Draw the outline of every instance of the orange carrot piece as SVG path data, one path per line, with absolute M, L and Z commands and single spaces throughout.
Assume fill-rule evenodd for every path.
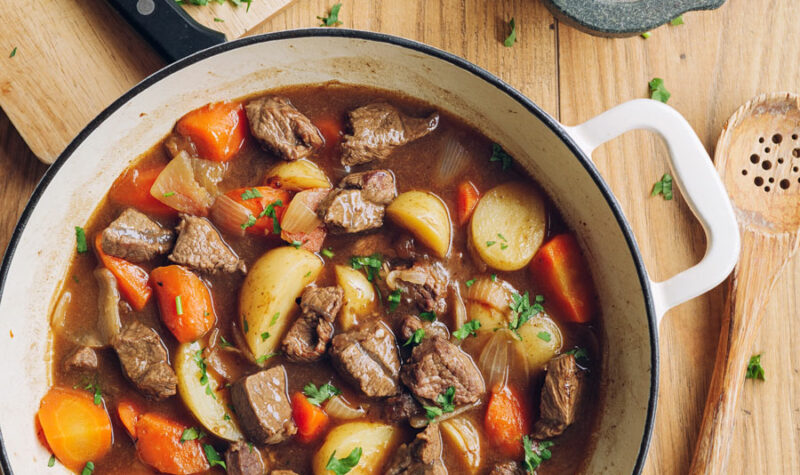
M 184 267 L 176 265 L 155 268 L 151 273 L 151 280 L 156 292 L 162 321 L 173 334 L 178 341 L 183 343 L 195 341 L 211 329 L 216 321 L 216 317 L 211 295 L 205 283 L 196 275 Z
M 183 116 L 176 124 L 176 131 L 180 134 L 191 138 L 196 146 L 200 158 L 223 162 L 227 161 L 233 158 L 243 145 L 248 133 L 248 122 L 242 103 L 225 101 L 207 105 L 190 112 Z
M 143 212 L 164 216 L 173 216 L 177 214 L 175 210 L 164 204 L 151 195 L 150 191 L 156 179 L 164 168 L 163 166 L 147 169 L 129 169 L 115 181 L 109 192 L 109 197 L 112 201 L 126 206 L 133 207 Z
M 149 277 L 146 271 L 137 265 L 120 258 L 108 255 L 102 251 L 102 238 L 101 233 L 97 233 L 95 241 L 95 249 L 102 263 L 116 278 L 119 288 L 121 294 L 136 311 L 142 310 L 147 303 L 152 293 L 152 289 L 149 284 Z
M 140 416 L 141 411 L 138 408 L 132 401 L 121 401 L 117 407 L 118 416 L 124 427 L 129 434 L 134 440 L 137 438 L 136 425 Z
M 523 452 L 522 437 L 530 431 L 530 416 L 522 400 L 511 386 L 498 384 L 492 390 L 484 421 L 485 431 L 489 440 L 503 455 L 514 458 L 522 458 Z
M 333 150 L 339 143 L 344 132 L 344 124 L 342 118 L 331 116 L 314 118 L 311 122 L 315 125 L 322 135 L 325 141 L 325 146 L 322 152 L 327 152 Z
M 261 235 L 274 233 L 274 228 L 273 218 L 266 215 L 259 217 L 268 206 L 272 205 L 275 213 L 275 216 L 279 223 L 291 198 L 289 192 L 268 186 L 253 187 L 234 189 L 224 194 L 246 207 L 256 219 L 255 223 L 246 227 L 245 231 L 251 234 Z M 247 197 L 253 195 L 252 190 L 256 190 L 260 197 L 255 197 L 247 199 L 243 199 L 243 194 Z M 273 205 L 279 201 L 281 205 Z
M 479 192 L 476 186 L 470 181 L 464 181 L 459 185 L 457 193 L 457 202 L 458 220 L 460 225 L 465 225 L 470 219 L 479 199 Z
M 590 322 L 596 311 L 595 293 L 592 284 L 588 266 L 582 254 L 575 238 L 569 234 L 561 234 L 553 238 L 539 249 L 530 263 L 530 268 L 534 280 L 545 299 L 545 305 L 559 317 L 571 322 L 582 323 Z
M 292 395 L 292 416 L 298 428 L 297 436 L 298 440 L 304 443 L 311 442 L 321 435 L 328 423 L 328 417 L 323 409 L 310 403 L 306 397 L 300 392 L 297 392 Z
M 185 475 L 192 474 L 207 470 L 210 468 L 200 442 L 196 440 L 179 441 L 188 426 L 156 413 L 146 413 L 139 418 L 136 427 L 138 438 L 136 445 L 138 457 L 145 463 L 164 473 L 179 475 Z
M 60 387 L 53 387 L 46 394 L 41 401 L 37 416 L 48 444 L 53 453 L 62 464 L 73 470 L 79 470 L 89 461 L 96 461 L 101 458 L 110 450 L 112 441 L 112 427 L 110 419 L 103 406 L 94 404 L 92 395 L 85 391 Z

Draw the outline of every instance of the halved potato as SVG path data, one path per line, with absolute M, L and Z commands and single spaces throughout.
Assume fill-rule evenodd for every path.
M 498 186 L 488 191 L 478 202 L 470 222 L 470 235 L 473 248 L 484 262 L 491 267 L 499 270 L 510 271 L 521 269 L 529 262 L 544 240 L 546 228 L 546 209 L 543 197 L 537 189 L 529 184 L 518 182 L 510 182 Z
M 290 162 L 283 162 L 277 165 L 268 171 L 266 175 L 266 180 L 275 180 L 279 182 L 282 189 L 293 191 L 298 191 L 315 188 L 331 188 L 332 186 L 330 181 L 324 172 L 315 163 L 305 159 L 302 159 Z
M 441 431 L 444 439 L 450 443 L 454 449 L 454 452 L 461 455 L 465 465 L 471 473 L 476 473 L 480 467 L 481 461 L 481 444 L 480 435 L 470 419 L 464 416 L 458 416 L 440 423 Z
M 376 306 L 376 297 L 374 287 L 361 272 L 346 266 L 340 265 L 335 265 L 335 272 L 338 285 L 343 289 L 344 293 L 343 306 L 339 315 L 340 323 L 345 331 L 358 324 L 360 318 L 366 317 L 374 313 Z
M 242 440 L 243 436 L 234 413 L 227 406 L 227 399 L 224 393 L 219 391 L 219 383 L 212 375 L 208 375 L 206 384 L 201 383 L 202 371 L 195 357 L 202 349 L 201 343 L 197 342 L 185 343 L 179 346 L 175 356 L 174 365 L 178 380 L 178 389 L 181 399 L 194 416 L 208 431 L 221 438 L 231 441 Z
M 409 231 L 421 242 L 428 247 L 439 257 L 445 257 L 449 250 L 451 242 L 451 223 L 447 207 L 439 197 L 429 192 L 417 191 L 411 191 L 400 194 L 386 209 L 386 214 L 396 223 Z
M 269 250 L 255 262 L 243 282 L 240 294 L 240 324 L 248 345 L 257 362 L 263 363 L 266 356 L 274 352 L 279 345 L 285 331 L 298 307 L 296 301 L 306 286 L 315 280 L 323 268 L 323 261 L 317 256 L 307 250 L 286 246 Z
M 509 312 L 504 312 L 487 305 L 481 303 L 477 301 L 469 300 L 465 303 L 468 320 L 478 320 L 481 325 L 477 332 L 491 332 L 498 328 L 502 328 L 507 327 L 509 320 Z
M 313 471 L 315 475 L 329 475 L 334 472 L 324 469 L 335 450 L 335 457 L 339 459 L 347 457 L 355 448 L 360 447 L 362 451 L 358 464 L 348 472 L 348 475 L 371 475 L 380 473 L 384 460 L 391 454 L 389 450 L 395 441 L 397 431 L 393 426 L 375 422 L 351 422 L 340 425 L 329 432 L 323 444 L 316 452 L 313 459 Z
M 516 341 L 520 350 L 526 357 L 529 371 L 536 371 L 542 368 L 551 359 L 557 355 L 561 348 L 563 339 L 558 325 L 548 316 L 541 314 L 532 318 L 517 329 L 522 341 Z

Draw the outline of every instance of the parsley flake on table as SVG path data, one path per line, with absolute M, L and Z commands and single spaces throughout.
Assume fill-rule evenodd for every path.
M 9 58 L 13 58 L 16 54 L 17 53 L 18 47 L 14 47 L 9 56 Z
M 498 143 L 494 143 L 492 147 L 492 154 L 489 161 L 494 162 L 500 161 L 502 164 L 502 170 L 505 171 L 511 168 L 512 163 L 513 159 Z
M 670 21 L 670 24 L 674 26 L 683 25 L 684 23 L 684 21 L 681 14 L 680 16 L 679 16 L 675 18 Z
M 338 18 L 339 12 L 341 8 L 342 4 L 338 3 L 332 6 L 328 15 L 324 17 L 316 17 L 323 22 L 318 26 L 323 26 L 327 27 L 336 26 L 342 23 Z
M 325 401 L 334 396 L 342 394 L 340 390 L 331 384 L 327 383 L 323 384 L 318 388 L 312 383 L 310 382 L 304 386 L 303 391 L 304 394 L 310 403 L 316 406 L 320 406 Z
M 355 447 L 346 458 L 338 459 L 335 457 L 336 451 L 334 450 L 327 463 L 325 469 L 331 471 L 336 475 L 345 475 L 357 465 L 360 460 L 362 453 L 362 447 Z
M 184 430 L 179 441 L 181 443 L 188 441 L 200 439 L 207 435 L 201 430 L 195 427 L 189 427 Z
M 396 289 L 387 296 L 387 300 L 389 304 L 390 311 L 396 310 L 399 305 L 401 301 L 401 297 L 402 289 Z
M 425 330 L 422 328 L 415 330 L 414 332 L 402 346 L 415 346 L 420 344 L 425 335 Z
M 82 227 L 77 226 L 75 227 L 76 243 L 76 249 L 79 254 L 87 253 L 88 247 L 85 232 Z
M 50 458 L 49 458 L 47 466 L 49 467 L 53 467 L 55 464 L 56 458 L 54 454 L 51 454 Z
M 761 354 L 751 356 L 751 357 L 748 363 L 746 375 L 746 379 L 759 379 L 763 381 L 765 380 L 765 371 L 760 362 Z
M 666 103 L 671 96 L 671 93 L 665 88 L 663 79 L 659 78 L 654 78 L 649 82 L 650 94 L 650 98 L 661 102 Z
M 647 39 L 653 34 L 650 32 L 643 32 L 642 34 L 641 32 L 641 37 L 645 39 Z
M 256 188 L 253 188 L 249 190 L 245 190 L 241 195 L 242 200 L 247 200 L 264 197 L 263 196 Z
M 475 336 L 477 331 L 481 326 L 480 321 L 473 319 L 463 325 L 458 329 L 454 331 L 452 335 L 457 339 L 462 340 L 470 336 Z
M 209 464 L 211 467 L 218 466 L 222 467 L 223 469 L 227 471 L 227 467 L 225 462 L 217 451 L 212 445 L 208 444 L 203 444 L 202 446 Z
M 524 455 L 523 468 L 529 472 L 534 472 L 540 465 L 544 461 L 550 459 L 552 455 L 549 448 L 555 445 L 549 441 L 535 442 L 526 434 L 523 438 Z
M 669 173 L 665 173 L 659 181 L 654 184 L 651 194 L 651 196 L 663 195 L 664 200 L 673 200 L 673 190 L 672 186 L 673 182 L 673 179 Z
M 508 24 L 510 28 L 510 32 L 504 41 L 504 47 L 512 47 L 515 43 L 517 39 L 517 35 L 516 28 L 515 19 L 512 17 Z

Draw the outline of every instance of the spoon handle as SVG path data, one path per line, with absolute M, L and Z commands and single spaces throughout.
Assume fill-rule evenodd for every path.
M 751 355 L 753 342 L 762 317 L 761 312 L 764 303 L 793 250 L 796 245 L 796 235 L 788 234 L 775 236 L 755 231 L 744 231 L 742 238 L 741 258 L 729 285 L 729 296 L 724 314 L 711 385 L 708 394 L 701 426 L 690 470 L 691 475 L 726 474 L 730 445 L 732 439 L 738 398 L 745 379 L 747 364 Z

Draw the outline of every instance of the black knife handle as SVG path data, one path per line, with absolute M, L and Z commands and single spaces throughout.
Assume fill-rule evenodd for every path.
M 227 41 L 224 34 L 201 25 L 185 12 L 182 7 L 173 0 L 107 0 L 150 44 L 167 62 L 173 62 L 197 51 Z

